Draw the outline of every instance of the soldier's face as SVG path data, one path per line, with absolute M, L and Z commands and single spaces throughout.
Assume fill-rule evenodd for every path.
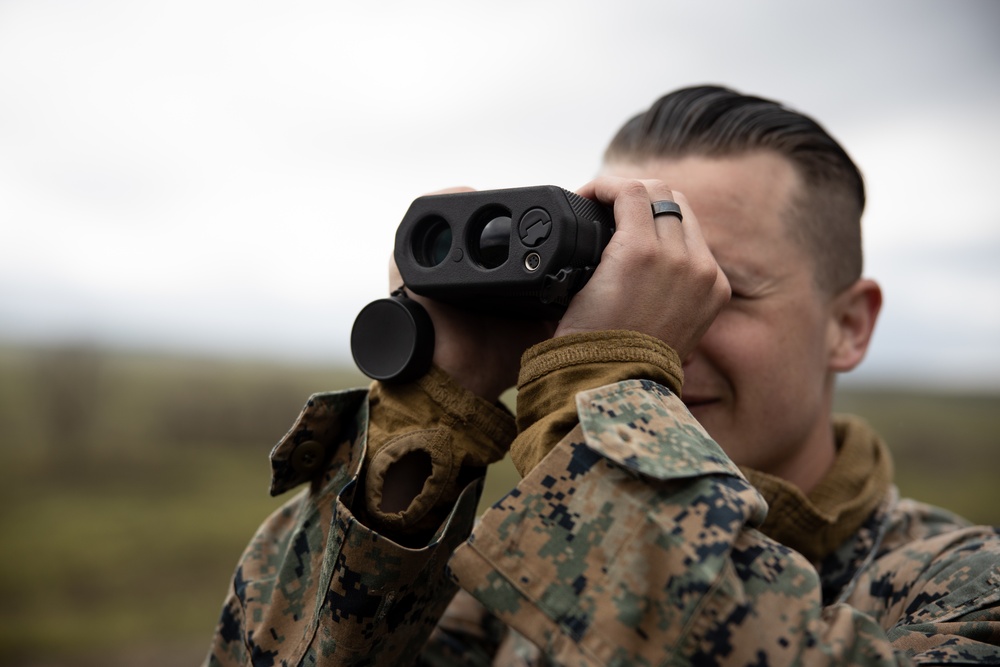
M 732 298 L 684 362 L 683 399 L 687 407 L 736 463 L 796 481 L 823 439 L 829 445 L 832 377 L 828 367 L 832 301 L 815 286 L 813 259 L 789 234 L 788 210 L 802 182 L 788 160 L 766 151 L 730 158 L 687 157 L 679 160 L 607 165 L 605 172 L 611 175 L 659 179 L 687 196 L 708 244 L 732 286 Z

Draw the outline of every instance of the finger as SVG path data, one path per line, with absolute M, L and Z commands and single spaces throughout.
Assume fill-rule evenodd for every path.
M 731 299 L 732 291 L 731 285 L 721 266 L 717 265 L 717 274 L 715 286 L 723 298 L 723 305 Z
M 615 206 L 616 227 L 632 230 L 646 228 L 658 229 L 660 227 L 648 225 L 653 219 L 651 206 L 653 201 L 676 201 L 673 191 L 662 181 L 650 179 L 624 179 L 612 177 L 602 177 L 587 184 L 576 192 L 582 196 Z M 676 232 L 677 223 L 681 221 L 675 216 L 664 215 L 663 218 L 672 218 L 672 224 L 663 227 L 668 236 L 682 236 Z M 676 202 L 681 206 L 684 219 L 692 215 L 685 198 L 682 202 Z M 645 192 L 637 187 L 640 183 Z
M 477 189 L 467 186 L 454 186 L 427 193 L 425 196 L 461 193 L 466 192 L 475 192 Z
M 682 225 L 682 218 L 672 215 L 666 214 L 652 215 L 652 202 L 671 201 L 681 206 L 681 214 L 685 219 L 687 214 L 684 210 L 684 206 L 677 200 L 677 194 L 665 185 L 662 181 L 643 179 L 641 181 L 647 190 L 650 203 L 650 213 L 653 219 L 653 229 L 660 240 L 678 241 L 684 239 L 685 235 Z
M 654 187 L 658 197 L 670 199 L 670 190 L 663 184 L 647 186 L 642 180 L 601 177 L 583 186 L 578 192 L 582 196 L 593 199 L 613 207 L 617 232 L 640 238 L 647 236 L 651 239 L 656 236 L 652 215 L 649 187 Z
M 677 191 L 673 191 L 674 201 L 680 206 L 683 217 L 683 222 L 679 221 L 673 216 L 665 215 L 661 216 L 657 216 L 657 219 L 664 218 L 672 222 L 673 227 L 682 230 L 684 239 L 686 244 L 692 247 L 707 248 L 707 244 L 703 236 L 697 217 L 691 209 L 685 195 Z
M 602 177 L 590 182 L 578 191 L 582 196 L 593 199 L 605 204 L 614 206 L 617 227 L 646 223 L 645 228 L 652 217 L 650 206 L 649 191 L 646 184 L 642 180 L 610 177 Z M 669 191 L 664 187 L 660 193 L 669 199 Z M 618 220 L 620 213 L 623 220 Z

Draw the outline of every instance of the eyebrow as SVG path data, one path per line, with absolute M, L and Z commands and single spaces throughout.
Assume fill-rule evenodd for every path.
M 761 271 L 743 267 L 737 267 L 719 262 L 720 267 L 730 283 L 732 289 L 746 296 L 759 294 L 762 289 L 765 289 L 770 277 Z

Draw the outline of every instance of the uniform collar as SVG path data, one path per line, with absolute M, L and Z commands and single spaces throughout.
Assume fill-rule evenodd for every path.
M 891 489 L 893 472 L 891 457 L 885 444 L 868 424 L 856 417 L 838 416 L 833 420 L 837 453 L 834 464 L 817 486 L 808 495 L 792 484 L 775 476 L 745 468 L 741 470 L 767 501 L 769 508 L 767 518 L 760 528 L 763 533 L 803 554 L 813 563 L 820 563 L 860 529 L 884 500 Z

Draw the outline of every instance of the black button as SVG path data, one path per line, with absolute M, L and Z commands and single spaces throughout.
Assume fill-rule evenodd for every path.
M 546 240 L 549 236 L 552 230 L 552 221 L 548 212 L 541 208 L 533 208 L 525 213 L 522 217 L 519 223 L 519 235 L 522 242 L 529 247 L 536 247 Z
M 310 475 L 319 470 L 324 463 L 325 455 L 325 448 L 317 441 L 310 440 L 302 443 L 297 446 L 294 451 L 291 458 L 291 463 L 294 470 L 298 473 L 305 475 Z

